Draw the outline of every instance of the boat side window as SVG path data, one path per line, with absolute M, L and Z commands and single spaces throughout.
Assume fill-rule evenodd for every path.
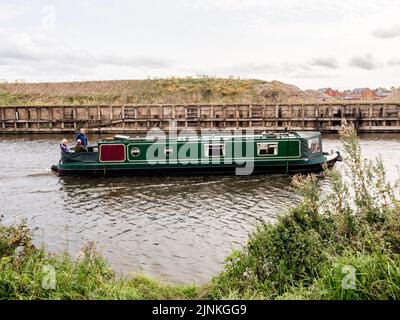
M 167 157 L 172 155 L 173 153 L 173 148 L 171 147 L 165 147 L 164 149 L 164 153 Z
M 311 153 L 317 153 L 321 152 L 320 143 L 320 142 L 319 138 L 313 138 L 309 140 L 308 141 L 308 146 Z
M 137 147 L 135 147 L 131 149 L 131 153 L 132 157 L 138 157 L 140 154 L 140 149 Z
M 257 155 L 260 156 L 270 156 L 277 155 L 278 153 L 278 143 L 257 143 Z
M 205 147 L 205 156 L 208 157 L 220 157 L 225 155 L 225 145 L 223 144 L 206 144 Z

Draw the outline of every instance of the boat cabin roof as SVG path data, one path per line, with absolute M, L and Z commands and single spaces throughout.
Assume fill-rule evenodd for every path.
M 300 132 L 284 133 L 264 132 L 260 134 L 252 135 L 238 135 L 227 133 L 210 134 L 198 136 L 199 135 L 179 135 L 176 139 L 177 141 L 199 141 L 222 140 L 240 139 L 244 140 L 246 139 L 254 140 L 277 139 L 300 139 L 298 138 L 309 139 L 319 137 L 322 133 L 315 131 L 311 132 Z M 117 135 L 110 139 L 106 139 L 100 142 L 102 143 L 121 141 L 154 141 L 156 140 L 175 139 L 169 136 L 158 136 L 155 134 L 153 135 L 149 134 L 148 136 L 140 137 L 132 137 L 124 135 Z

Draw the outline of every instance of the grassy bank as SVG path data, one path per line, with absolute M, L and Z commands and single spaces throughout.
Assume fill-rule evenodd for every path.
M 388 183 L 381 160 L 367 161 L 362 158 L 355 132 L 352 127 L 346 127 L 341 134 L 343 146 L 346 151 L 347 171 L 345 177 L 335 171 L 325 172 L 332 188 L 327 192 L 321 193 L 318 179 L 314 176 L 295 176 L 292 183 L 303 196 L 302 204 L 281 215 L 274 224 L 260 224 L 243 249 L 233 252 L 226 260 L 224 270 L 203 287 L 189 286 L 171 286 L 145 276 L 138 275 L 119 280 L 90 244 L 84 250 L 80 259 L 74 261 L 68 254 L 48 255 L 44 249 L 33 247 L 31 233 L 25 225 L 10 227 L 0 226 L 0 298 L 7 299 L 228 299 L 400 299 L 400 203 L 397 198 L 399 191 L 399 183 Z M 43 280 L 46 275 L 46 266 L 54 267 L 57 282 L 54 288 L 43 289 Z
M 281 216 L 275 224 L 260 225 L 243 250 L 235 252 L 226 260 L 225 270 L 213 280 L 210 296 L 214 298 L 297 299 L 400 299 L 400 203 L 396 197 L 400 192 L 398 183 L 391 184 L 387 181 L 383 165 L 380 160 L 372 162 L 362 158 L 355 131 L 351 126 L 342 131 L 342 143 L 346 153 L 348 167 L 345 182 L 342 175 L 334 171 L 325 172 L 331 182 L 331 192 L 322 194 L 315 176 L 295 177 L 293 182 L 303 197 L 303 202 L 287 214 Z
M 315 91 L 303 91 L 295 86 L 276 81 L 268 82 L 254 79 L 242 79 L 201 77 L 199 78 L 179 78 L 136 80 L 98 81 L 54 83 L 28 83 L 0 84 L 0 105 L 19 105 L 34 104 L 38 105 L 67 104 L 147 104 L 220 103 L 264 103 L 287 102 L 315 102 L 330 98 Z
M 89 244 L 83 249 L 81 257 L 74 261 L 68 254 L 50 255 L 42 248 L 35 248 L 32 244 L 32 233 L 24 224 L 11 227 L 0 226 L 0 299 L 190 299 L 201 296 L 201 290 L 193 286 L 172 286 L 164 284 L 143 275 L 135 275 L 128 279 L 118 279 L 102 257 L 96 252 L 93 245 Z M 48 270 L 49 266 L 56 271 L 56 286 L 51 286 L 51 274 Z

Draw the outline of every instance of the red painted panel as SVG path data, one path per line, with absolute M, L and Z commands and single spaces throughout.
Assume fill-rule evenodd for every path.
M 125 146 L 122 144 L 104 144 L 100 146 L 100 161 L 105 162 L 123 162 L 125 159 Z

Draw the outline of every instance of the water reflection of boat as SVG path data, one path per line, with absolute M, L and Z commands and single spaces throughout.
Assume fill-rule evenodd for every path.
M 200 174 L 233 173 L 240 174 L 263 173 L 284 173 L 289 174 L 303 172 L 319 172 L 323 170 L 324 166 L 331 167 L 338 161 L 342 161 L 339 151 L 328 153 L 322 152 L 322 141 L 320 132 L 272 133 L 264 133 L 257 135 L 237 135 L 191 136 L 175 138 L 133 138 L 125 136 L 116 136 L 112 139 L 101 140 L 86 153 L 71 153 L 63 154 L 58 164 L 51 169 L 60 175 L 147 175 Z

